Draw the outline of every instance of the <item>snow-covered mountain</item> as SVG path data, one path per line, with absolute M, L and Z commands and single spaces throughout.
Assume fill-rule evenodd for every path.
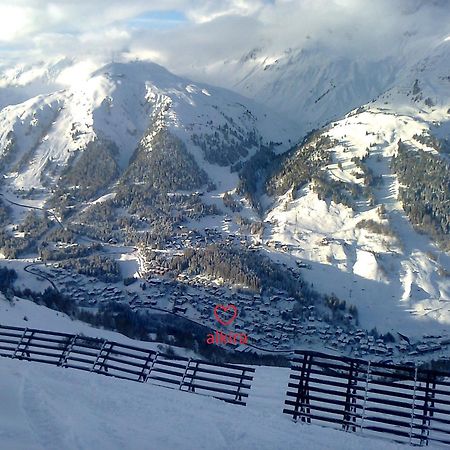
M 357 305 L 368 326 L 391 326 L 399 330 L 419 333 L 439 329 L 438 322 L 445 328 L 450 322 L 450 281 L 449 277 L 450 263 L 448 252 L 448 231 L 443 234 L 440 248 L 427 234 L 420 233 L 429 223 L 438 223 L 448 230 L 450 184 L 448 143 L 450 118 L 450 42 L 446 40 L 435 47 L 426 57 L 403 72 L 394 86 L 373 101 L 353 110 L 343 118 L 326 126 L 290 156 L 272 180 L 272 190 L 276 192 L 275 201 L 269 209 L 266 220 L 273 225 L 265 238 L 290 244 L 293 248 L 292 254 L 306 261 L 312 269 L 303 273 L 320 291 L 323 287 Z M 295 175 L 295 170 L 315 157 L 323 158 L 319 169 L 303 178 Z M 440 214 L 434 211 L 433 200 L 420 198 L 429 187 L 439 201 Z M 393 162 L 398 160 L 401 147 L 408 176 L 404 175 Z M 440 167 L 444 175 L 438 181 L 430 167 Z M 426 231 L 434 230 L 431 225 Z
M 245 158 L 263 143 L 283 141 L 286 149 L 289 139 L 299 138 L 295 128 L 286 121 L 251 101 L 229 91 L 198 84 L 176 76 L 156 64 L 139 62 L 106 64 L 91 72 L 92 64 L 63 60 L 52 64 L 16 68 L 5 71 L 0 83 L 1 104 L 9 103 L 0 111 L 0 157 L 13 184 L 16 188 L 43 187 L 44 180 L 52 186 L 66 167 L 76 162 L 89 143 L 95 140 L 105 140 L 118 148 L 114 157 L 120 169 L 124 170 L 144 135 L 147 147 L 153 135 L 162 128 L 168 129 L 182 140 L 194 155 L 199 165 L 208 164 L 229 165 Z M 24 99 L 29 92 L 40 94 Z M 216 155 L 208 153 L 216 149 Z
M 289 49 L 274 55 L 265 52 L 264 48 L 257 48 L 235 61 L 225 61 L 220 67 L 213 67 L 211 77 L 219 76 L 224 84 L 248 97 L 256 99 L 294 120 L 298 124 L 303 134 L 324 125 L 331 120 L 337 119 L 352 109 L 376 97 L 394 83 L 402 62 L 392 56 L 378 60 L 363 57 L 355 59 L 351 56 L 335 54 L 328 48 L 317 45 L 312 47 Z
M 380 3 L 379 17 L 365 17 L 361 23 L 355 15 L 355 23 L 346 23 L 342 28 L 337 24 L 316 30 L 313 23 L 309 33 L 309 24 L 298 24 L 298 31 L 286 42 L 273 36 L 257 39 L 243 47 L 243 52 L 201 64 L 196 63 L 194 54 L 192 62 L 180 68 L 179 72 L 194 78 L 223 86 L 259 101 L 294 120 L 298 125 L 303 134 L 338 119 L 353 109 L 374 99 L 398 83 L 417 62 L 424 61 L 437 45 L 450 34 L 449 25 L 437 18 L 447 15 L 448 7 L 447 2 L 417 0 L 397 5 L 398 18 L 383 17 L 383 8 Z
M 64 87 L 66 80 L 61 75 L 65 70 L 73 66 L 75 61 L 69 58 L 63 58 L 59 59 L 52 59 L 35 63 L 0 66 L 0 108 L 13 104 L 20 103 L 38 95 L 48 94 Z M 86 67 L 86 61 L 82 66 Z M 78 67 L 79 74 L 81 67 Z

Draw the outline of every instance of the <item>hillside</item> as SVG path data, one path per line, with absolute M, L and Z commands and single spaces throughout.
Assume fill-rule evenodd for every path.
M 76 333 L 85 352 L 80 354 L 74 344 L 68 352 L 82 357 L 71 356 L 67 367 L 58 367 L 28 360 L 20 356 L 13 359 L 0 357 L 0 387 L 3 393 L 0 414 L 0 431 L 4 448 L 17 449 L 90 448 L 94 442 L 99 449 L 132 448 L 163 448 L 169 450 L 181 446 L 188 449 L 211 448 L 224 449 L 233 446 L 240 448 L 295 449 L 300 442 L 310 448 L 339 449 L 375 448 L 381 442 L 389 449 L 406 448 L 391 441 L 367 424 L 364 430 L 357 429 L 344 435 L 339 423 L 327 424 L 338 429 L 319 426 L 322 408 L 316 402 L 319 397 L 311 396 L 313 410 L 319 417 L 314 424 L 295 422 L 282 412 L 290 373 L 288 368 L 256 366 L 245 407 L 228 403 L 211 397 L 215 392 L 201 391 L 206 379 L 215 380 L 220 369 L 230 372 L 230 366 L 224 367 L 207 365 L 205 372 L 198 375 L 195 392 L 187 392 L 177 384 L 164 387 L 164 378 L 182 377 L 183 371 L 168 371 L 168 360 L 162 359 L 160 369 L 152 363 L 153 376 L 143 383 L 138 383 L 133 371 L 120 373 L 136 365 L 136 347 L 166 352 L 166 346 L 153 342 L 135 341 L 117 333 L 94 328 L 40 305 L 16 297 L 12 303 L 0 296 L 0 325 L 7 325 L 52 330 L 62 333 Z M 61 337 L 38 334 L 28 341 L 28 355 L 41 361 L 54 362 L 53 353 L 38 353 L 51 351 L 62 352 L 63 347 L 51 342 L 63 342 Z M 109 370 L 86 370 L 84 363 L 88 354 L 91 362 L 98 361 L 99 347 L 95 347 L 95 339 L 115 340 L 115 349 L 107 357 Z M 196 354 L 186 349 L 175 347 L 175 354 L 191 358 L 199 358 Z M 6 339 L 2 352 L 11 355 L 16 346 Z M 319 371 L 317 377 L 322 378 L 322 387 L 329 382 L 330 373 Z M 373 417 L 372 403 L 366 420 L 377 423 L 381 420 Z M 22 335 L 3 329 L 2 338 Z M 432 426 L 432 439 L 439 439 L 439 427 Z M 332 395 L 345 396 L 344 384 Z M 391 411 L 382 421 L 390 427 L 389 415 L 398 413 Z M 128 380 L 116 379 L 114 374 L 128 375 Z M 94 343 L 86 344 L 88 337 L 94 338 Z M 403 389 L 412 389 L 412 385 L 404 384 Z M 431 441 L 429 448 L 440 448 Z M 339 381 L 344 374 L 334 373 Z M 366 381 L 362 373 L 358 383 Z M 448 390 L 444 381 L 442 394 Z M 417 414 L 420 419 L 420 399 Z M 194 415 L 185 413 L 195 409 Z M 399 394 L 387 391 L 395 397 Z M 180 368 L 183 362 L 177 359 Z M 435 420 L 440 424 L 440 415 Z M 337 422 L 342 414 L 338 412 Z M 320 356 L 315 364 L 320 364 Z
M 416 63 L 425 59 L 450 33 L 446 16 L 448 9 L 446 2 L 435 1 L 431 2 L 418 0 L 399 4 L 373 4 L 361 9 L 355 4 L 316 4 L 311 7 L 304 5 L 284 5 L 287 11 L 292 7 L 292 17 L 288 20 L 277 20 L 281 6 L 273 8 L 274 17 L 263 18 L 264 24 L 254 38 L 244 39 L 239 52 L 226 52 L 224 56 L 214 55 L 207 61 L 200 55 L 193 54 L 184 66 L 178 67 L 176 61 L 170 61 L 171 66 L 187 76 L 226 87 L 265 104 L 296 122 L 302 135 L 340 118 L 352 110 L 371 101 L 398 83 Z M 304 21 L 304 17 L 316 17 L 316 13 L 322 18 L 316 22 L 328 24 L 318 27 L 315 20 Z M 330 12 L 326 20 L 322 16 L 324 10 L 333 11 L 337 10 L 335 16 Z M 271 19 L 275 22 L 266 28 Z M 289 33 L 288 40 L 282 37 Z M 392 7 L 393 15 L 388 14 Z
M 304 276 L 320 290 L 327 286 L 327 291 L 347 299 L 359 307 L 360 317 L 368 326 L 384 326 L 408 333 L 448 328 L 450 316 L 448 302 L 450 293 L 448 244 L 449 198 L 450 186 L 447 132 L 450 121 L 450 85 L 448 81 L 448 41 L 436 47 L 428 57 L 410 69 L 397 85 L 372 102 L 363 105 L 317 132 L 288 156 L 267 182 L 267 192 L 273 200 L 265 219 L 272 225 L 264 237 L 269 241 L 278 241 L 292 246 L 291 254 L 309 264 L 312 270 L 304 270 Z
M 194 450 L 205 449 L 221 450 L 230 448 L 280 450 L 298 448 L 299 442 L 309 448 L 324 449 L 377 449 L 382 441 L 384 446 L 388 450 L 408 448 L 402 445 L 363 437 L 317 426 L 295 423 L 282 413 L 284 394 L 289 372 L 285 369 L 257 367 L 258 383 L 252 387 L 252 396 L 246 407 L 232 405 L 218 400 L 160 387 L 100 376 L 95 374 L 0 358 L 0 386 L 2 393 L 2 406 L 0 416 L 0 430 L 3 448 L 11 450 L 30 450 L 76 448 L 121 449 L 176 449 L 181 447 Z
M 7 301 L 4 295 L 0 293 L 0 324 L 3 325 L 29 328 L 44 329 L 50 331 L 60 332 L 83 335 L 94 338 L 112 340 L 119 343 L 131 345 L 136 344 L 137 341 L 117 332 L 93 326 L 87 323 L 76 319 L 56 310 L 35 303 L 29 300 L 17 297 L 11 302 Z M 148 341 L 144 344 L 146 348 L 154 350 L 166 350 L 168 345 L 158 342 L 150 342 Z M 191 356 L 193 353 L 183 348 L 175 348 L 176 354 L 183 356 L 187 355 Z
M 220 66 L 221 74 L 213 72 L 210 77 L 224 76 L 223 84 L 251 98 L 258 99 L 296 122 L 303 134 L 320 127 L 331 121 L 339 118 L 350 110 L 376 97 L 395 83 L 401 63 L 394 57 L 386 57 L 375 61 L 368 57 L 354 58 L 350 55 L 341 55 L 326 46 L 317 43 L 298 48 L 291 48 L 272 54 L 263 48 L 256 48 L 250 51 L 240 59 L 235 61 L 226 61 Z M 209 79 L 208 74 L 203 77 Z

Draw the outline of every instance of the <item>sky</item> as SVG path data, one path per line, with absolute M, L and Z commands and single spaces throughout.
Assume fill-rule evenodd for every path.
M 211 65 L 226 60 L 238 59 L 254 48 L 264 48 L 267 53 L 276 54 L 289 48 L 325 45 L 337 52 L 344 52 L 356 55 L 370 53 L 375 57 L 403 44 L 408 39 L 418 42 L 429 39 L 430 34 L 437 37 L 449 31 L 450 15 L 450 0 L 209 0 L 34 0 L 0 0 L 0 63 L 33 59 L 43 59 L 53 56 L 99 56 L 110 58 L 120 57 L 150 59 L 179 72 L 189 65 Z

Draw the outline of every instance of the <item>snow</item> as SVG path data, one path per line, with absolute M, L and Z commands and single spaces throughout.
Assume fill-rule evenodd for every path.
M 110 378 L 97 374 L 0 357 L 0 449 L 12 450 L 90 449 L 94 447 L 99 450 L 155 448 L 159 450 L 184 449 L 276 449 L 285 450 L 298 448 L 299 444 L 308 449 L 375 449 L 382 445 L 388 450 L 408 448 L 382 437 L 375 439 L 356 433 L 346 433 L 328 428 L 294 422 L 282 412 L 290 370 L 285 368 L 257 366 L 246 407 L 229 404 L 212 398 L 157 386 Z M 158 343 L 134 341 L 118 333 L 93 328 L 87 324 L 73 320 L 63 314 L 21 299 L 15 299 L 12 305 L 0 295 L 0 323 L 15 326 L 42 328 L 108 339 L 126 344 L 156 349 Z M 176 348 L 176 352 L 184 356 L 196 356 L 184 349 Z
M 1 259 L 1 266 L 16 270 L 18 277 L 16 281 L 15 286 L 20 289 L 25 289 L 27 288 L 35 292 L 43 292 L 47 288 L 51 287 L 50 283 L 46 280 L 40 277 L 38 277 L 24 270 L 24 268 L 33 263 L 35 259 L 29 259 L 13 260 Z
M 50 60 L 31 63 L 26 64 L 22 63 L 12 67 L 6 66 L 1 68 L 0 79 L 0 109 L 8 105 L 16 105 L 39 95 L 47 95 L 63 87 L 57 80 L 58 75 L 67 67 L 73 64 L 72 60 L 68 58 L 58 58 Z
M 53 186 L 59 174 L 91 140 L 102 137 L 114 141 L 119 149 L 118 159 L 124 169 L 140 140 L 151 151 L 153 138 L 161 127 L 166 127 L 185 142 L 188 150 L 217 186 L 213 192 L 204 193 L 202 200 L 225 211 L 222 198 L 225 191 L 235 194 L 239 176 L 229 168 L 207 162 L 201 149 L 192 142 L 193 134 L 209 133 L 226 124 L 240 133 L 256 131 L 263 141 L 284 141 L 276 150 L 282 152 L 309 128 L 332 118 L 336 120 L 321 131 L 337 141 L 332 151 L 333 162 L 325 168 L 332 179 L 364 185 L 352 157 L 368 156 L 366 163 L 384 182 L 374 190 L 375 206 L 362 199 L 357 202 L 355 210 L 331 201 L 319 200 L 311 185 L 304 186 L 293 200 L 290 193 L 278 198 L 266 198 L 264 204 L 269 206 L 264 242 L 278 241 L 294 247 L 289 253 L 266 250 L 272 257 L 293 266 L 296 260 L 307 261 L 312 270 L 303 270 L 303 277 L 321 292 L 334 293 L 358 307 L 361 326 L 369 329 L 376 326 L 380 331 L 401 331 L 411 336 L 419 336 L 432 328 L 448 332 L 450 328 L 450 279 L 439 274 L 441 269 L 450 271 L 450 257 L 438 249 L 429 238 L 414 231 L 397 198 L 400 184 L 388 166 L 400 140 L 419 149 L 436 153 L 433 149 L 414 140 L 413 135 L 429 131 L 445 137 L 450 129 L 450 84 L 448 80 L 449 42 L 442 39 L 408 60 L 402 70 L 397 70 L 402 61 L 383 60 L 373 71 L 373 62 L 364 59 L 355 63 L 339 57 L 327 59 L 325 48 L 295 49 L 285 54 L 260 55 L 239 61 L 240 69 L 232 62 L 226 66 L 235 74 L 235 88 L 279 109 L 286 108 L 293 116 L 302 114 L 298 127 L 264 107 L 235 93 L 177 76 L 155 64 L 142 62 L 101 64 L 68 60 L 15 69 L 1 75 L 0 89 L 27 89 L 21 102 L 13 102 L 0 111 L 0 151 L 4 152 L 14 136 L 14 160 L 4 182 L 12 188 L 42 187 L 42 175 L 48 175 Z M 189 222 L 190 227 L 216 227 L 226 233 L 238 231 L 235 223 L 226 223 L 222 215 Z M 140 272 L 143 262 L 138 252 L 119 256 L 124 274 L 132 276 Z M 365 219 L 390 228 L 392 234 L 382 235 L 358 226 Z M 46 283 L 22 273 L 20 283 L 40 290 Z M 245 207 L 239 215 L 256 220 L 260 219 L 247 202 L 237 197 Z M 46 197 L 41 196 L 35 200 L 18 200 L 33 206 L 43 206 Z M 413 99 L 411 94 L 417 78 L 423 98 Z M 108 192 L 93 203 L 113 198 L 115 192 Z M 386 218 L 379 216 L 379 204 L 386 208 Z M 48 83 L 45 90 L 37 90 L 38 83 Z M 30 261 L 13 263 L 21 268 Z M 249 151 L 249 158 L 257 150 L 256 146 Z M 17 219 L 21 209 L 13 207 Z M 8 191 L 8 198 L 18 198 Z M 428 97 L 434 106 L 425 104 Z
M 219 57 L 209 64 L 197 63 L 195 54 L 193 62 L 179 69 L 183 75 L 199 80 L 227 87 L 256 100 L 289 117 L 296 122 L 302 134 L 321 127 L 333 120 L 339 119 L 351 110 L 369 102 L 399 83 L 399 80 L 410 77 L 412 72 L 433 67 L 429 72 L 435 72 L 436 64 L 448 65 L 448 56 L 438 51 L 449 44 L 448 29 L 438 26 L 427 37 L 416 34 L 423 28 L 423 9 L 419 6 L 414 12 L 403 15 L 402 20 L 394 22 L 398 37 L 387 46 L 381 45 L 382 51 L 367 50 L 367 44 L 359 41 L 358 24 L 346 28 L 346 36 L 352 44 L 349 48 L 330 35 L 327 39 L 322 32 L 312 34 L 301 44 L 291 39 L 288 47 L 281 47 L 270 41 L 259 41 L 256 47 L 248 47 L 238 55 Z M 439 86 L 433 98 L 439 101 Z M 431 2 L 422 2 L 422 6 L 431 6 Z M 167 62 L 176 68 L 176 62 Z
M 34 328 L 52 331 L 83 335 L 95 338 L 105 339 L 127 345 L 163 352 L 167 351 L 168 346 L 162 343 L 153 341 L 137 341 L 117 332 L 94 327 L 87 323 L 72 318 L 63 313 L 56 311 L 22 298 L 15 297 L 12 303 L 6 300 L 3 294 L 0 293 L 0 325 Z M 189 357 L 198 358 L 197 354 L 191 350 L 171 345 L 171 347 L 177 355 L 184 357 Z M 3 449 L 0 443 L 0 450 L 4 450 Z
M 151 140 L 160 127 L 167 127 L 184 141 L 196 159 L 222 191 L 235 187 L 237 180 L 236 174 L 231 175 L 227 169 L 206 162 L 201 151 L 192 141 L 192 134 L 212 134 L 218 126 L 228 126 L 242 136 L 254 131 L 265 142 L 283 142 L 278 151 L 286 150 L 290 145 L 289 140 L 298 140 L 301 136 L 293 123 L 251 100 L 224 89 L 195 84 L 188 80 L 175 76 L 157 64 L 140 62 L 100 64 L 89 60 L 66 62 L 64 67 L 57 70 L 51 85 L 54 90 L 0 110 L 0 155 L 14 141 L 13 155 L 15 164 L 22 163 L 6 176 L 16 189 L 33 187 L 42 189 L 45 176 L 50 177 L 54 184 L 64 167 L 76 160 L 75 156 L 86 149 L 87 144 L 95 139 L 105 139 L 116 144 L 120 154 L 116 155 L 120 168 L 125 168 L 148 128 L 152 125 L 153 129 L 144 142 L 151 150 Z M 17 79 L 3 75 L 3 82 L 7 87 Z M 30 72 L 30 79 L 39 76 L 32 67 L 24 69 L 26 73 Z M 50 69 L 45 65 L 44 72 Z
M 355 263 L 353 267 L 353 273 L 359 276 L 370 280 L 381 281 L 384 277 L 380 274 L 379 267 L 377 261 L 375 257 L 372 253 L 358 249 L 357 254 L 357 258 Z
M 414 148 L 437 154 L 436 150 L 419 143 L 412 137 L 416 134 L 440 131 L 443 136 L 450 125 L 450 84 L 447 79 L 449 45 L 445 43 L 437 46 L 426 59 L 403 72 L 397 84 L 373 102 L 365 105 L 323 128 L 322 132 L 337 142 L 331 150 L 333 162 L 325 167 L 330 177 L 345 182 L 363 185 L 363 179 L 355 176 L 360 171 L 350 159 L 367 155 L 365 163 L 376 175 L 381 175 L 383 183 L 373 189 L 376 204 L 372 207 L 368 201 L 358 201 L 354 211 L 344 205 L 318 199 L 310 184 L 299 191 L 294 200 L 289 193 L 279 198 L 265 200 L 272 203 L 266 216 L 271 225 L 267 227 L 264 238 L 265 242 L 276 241 L 294 246 L 291 256 L 307 261 L 311 266 L 311 270 L 304 270 L 302 276 L 321 292 L 332 293 L 358 307 L 360 322 L 363 327 L 393 332 L 402 330 L 409 336 L 420 336 L 431 329 L 449 332 L 450 328 L 450 279 L 439 274 L 441 269 L 450 270 L 450 256 L 438 248 L 427 236 L 416 232 L 406 216 L 398 199 L 399 182 L 390 169 L 390 160 L 396 153 L 399 139 Z M 392 231 L 390 235 L 377 234 L 356 225 L 363 220 L 371 220 L 388 227 Z M 409 95 L 417 78 L 421 87 L 422 99 L 416 101 Z M 271 251 L 274 257 L 291 263 L 287 256 Z M 378 214 L 380 204 L 386 209 L 385 219 Z M 435 106 L 427 106 L 424 100 L 430 96 Z
M 100 197 L 91 203 L 93 204 L 97 204 L 102 203 L 108 200 L 114 199 L 116 195 L 116 193 L 108 193 L 110 194 L 106 194 Z
M 124 277 L 138 277 L 139 271 L 140 269 L 138 257 L 133 254 L 121 254 L 118 260 L 117 258 L 116 260 L 120 267 L 121 275 Z
M 255 374 L 255 382 L 246 407 L 241 407 L 210 398 L 161 387 L 105 377 L 95 374 L 20 361 L 0 358 L 0 388 L 2 404 L 0 411 L 0 430 L 1 448 L 13 450 L 107 449 L 148 449 L 169 450 L 182 448 L 188 450 L 222 450 L 232 448 L 250 450 L 296 449 L 300 446 L 310 449 L 350 450 L 363 448 L 369 450 L 379 448 L 381 443 L 386 450 L 393 450 L 407 447 L 385 440 L 381 441 L 318 426 L 297 424 L 282 414 L 284 393 L 289 372 L 285 369 L 258 367 Z
M 61 70 L 55 77 L 55 81 L 61 85 L 71 87 L 77 85 L 81 85 L 85 83 L 90 77 L 93 72 L 98 68 L 98 63 L 92 60 L 85 59 L 78 61 L 73 61 L 73 63 L 68 65 Z
M 288 49 L 275 55 L 264 49 L 259 49 L 260 57 L 230 60 L 208 67 L 202 73 L 189 67 L 185 69 L 187 73 L 202 80 L 211 81 L 229 88 L 269 106 L 274 110 L 289 117 L 296 122 L 301 136 L 324 125 L 329 121 L 340 117 L 352 109 L 371 100 L 392 86 L 403 63 L 403 57 L 394 58 L 387 56 L 374 62 L 370 57 L 359 57 L 356 61 L 353 55 L 340 55 L 325 45 L 316 44 L 300 48 Z

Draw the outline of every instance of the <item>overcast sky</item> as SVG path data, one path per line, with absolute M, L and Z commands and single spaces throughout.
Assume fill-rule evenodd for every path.
M 450 0 L 189 0 L 0 0 L 0 57 L 3 61 L 35 58 L 40 59 L 55 55 L 98 55 L 118 58 L 121 54 L 152 59 L 180 72 L 188 64 L 209 64 L 227 59 L 238 58 L 254 47 L 263 47 L 274 54 L 287 48 L 321 44 L 335 48 L 337 52 L 345 52 L 381 55 L 407 39 L 419 42 L 431 36 L 443 36 L 450 28 Z

